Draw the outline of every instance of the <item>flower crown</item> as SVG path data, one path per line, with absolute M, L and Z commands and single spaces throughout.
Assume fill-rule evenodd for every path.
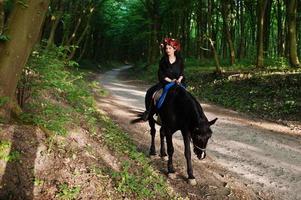
M 181 48 L 180 45 L 179 41 L 175 40 L 177 39 L 169 38 L 165 38 L 163 42 L 164 43 L 160 45 L 163 47 L 166 47 L 164 46 L 169 45 L 173 47 L 176 51 L 180 51 Z

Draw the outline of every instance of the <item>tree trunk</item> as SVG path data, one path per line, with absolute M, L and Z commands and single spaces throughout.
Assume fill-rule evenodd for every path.
M 12 12 L 9 17 L 8 24 L 8 28 L 6 34 L 10 36 L 10 40 L 5 43 L 2 50 L 0 54 L 0 97 L 9 99 L 8 103 L 7 103 L 0 108 L 0 116 L 5 119 L 9 121 L 11 110 L 14 105 L 16 87 L 22 71 L 26 63 L 34 45 L 36 42 L 40 32 L 47 10 L 49 4 L 49 0 L 28 0 L 25 4 L 15 3 L 14 8 Z
M 64 7 L 62 2 L 60 2 L 59 9 L 59 10 L 56 16 L 54 14 L 51 18 L 52 25 L 51 28 L 49 37 L 47 43 L 47 47 L 45 48 L 49 48 L 52 44 L 53 46 L 56 31 L 62 16 L 63 15 Z
M 145 6 L 147 10 L 149 17 L 149 18 L 151 22 L 149 26 L 150 28 L 150 35 L 148 43 L 148 49 L 149 49 L 147 57 L 148 57 L 147 62 L 148 62 L 147 65 L 149 65 L 156 62 L 156 59 L 159 54 L 159 41 L 160 23 L 159 24 L 160 17 L 159 12 L 160 14 L 159 8 L 160 2 L 159 0 L 155 0 L 151 1 L 147 0 L 149 1 L 146 1 Z
M 268 52 L 270 48 L 269 44 L 271 28 L 271 14 L 272 4 L 272 0 L 267 0 L 267 3 L 265 11 L 264 24 L 263 23 L 264 33 L 263 38 L 264 44 L 263 42 L 264 48 L 264 55 L 268 56 Z
M 297 53 L 297 39 L 296 28 L 297 4 L 297 0 L 290 0 L 288 1 L 287 2 L 288 21 L 288 34 L 289 43 L 288 41 L 289 47 L 289 59 L 291 66 L 296 67 L 297 67 L 300 65 Z
M 277 0 L 277 36 L 277 52 L 278 56 L 284 56 L 284 32 L 282 16 L 283 14 L 282 4 L 280 0 Z
M 73 58 L 76 52 L 77 48 L 78 45 L 79 47 L 79 45 L 83 40 L 86 35 L 87 34 L 88 34 L 90 27 L 89 23 L 88 22 L 85 28 L 77 42 L 75 44 L 76 48 L 75 46 L 74 48 L 68 57 L 68 60 L 74 59 Z
M 240 13 L 239 17 L 240 23 L 240 37 L 239 46 L 238 55 L 239 59 L 242 59 L 245 55 L 245 35 L 244 26 L 245 28 L 244 19 L 244 4 L 242 0 L 240 0 L 239 3 L 239 9 Z
M 210 45 L 211 48 L 213 53 L 216 64 L 216 72 L 217 74 L 221 74 L 222 72 L 222 71 L 218 55 L 214 46 L 214 43 L 211 38 L 208 38 Z
M 4 5 L 4 0 L 0 0 L 0 36 L 3 34 L 5 25 L 5 20 Z M 3 47 L 3 45 L 0 41 L 0 54 L 2 49 Z
M 264 65 L 264 47 L 263 45 L 264 25 L 265 9 L 266 11 L 267 1 L 269 0 L 258 0 L 258 18 L 257 35 L 257 62 L 256 66 L 259 68 L 263 67 Z
M 223 19 L 224 31 L 224 32 L 226 35 L 226 39 L 228 44 L 230 55 L 230 63 L 232 66 L 235 62 L 235 54 L 234 47 L 230 30 L 229 25 L 229 14 L 230 2 L 228 1 L 222 1 L 221 11 Z
M 4 0 L 0 0 L 0 35 L 3 33 L 4 27 L 5 14 L 4 11 Z

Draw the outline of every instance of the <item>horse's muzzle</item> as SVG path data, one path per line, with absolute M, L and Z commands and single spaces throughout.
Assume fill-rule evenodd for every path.
M 197 155 L 197 156 L 199 160 L 203 160 L 206 156 L 206 151 L 202 151 L 201 153 Z

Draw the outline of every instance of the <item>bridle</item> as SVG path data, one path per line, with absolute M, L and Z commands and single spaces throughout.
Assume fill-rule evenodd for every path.
M 206 151 L 206 149 L 205 148 L 201 148 L 194 144 L 193 144 L 195 148 L 196 148 L 202 151 Z
M 191 137 L 191 142 L 192 142 L 194 147 L 202 151 L 206 151 L 206 148 L 202 148 L 194 144 L 192 139 Z

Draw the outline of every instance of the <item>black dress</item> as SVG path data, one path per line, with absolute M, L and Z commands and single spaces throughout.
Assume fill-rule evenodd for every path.
M 163 56 L 160 61 L 159 63 L 158 76 L 159 83 L 156 84 L 149 88 L 146 94 L 145 101 L 145 105 L 147 110 L 149 110 L 150 105 L 152 101 L 152 97 L 154 93 L 162 88 L 167 84 L 170 83 L 163 79 L 166 77 L 170 78 L 171 80 L 176 79 L 177 79 L 181 76 L 183 76 L 181 83 L 185 85 L 184 70 L 184 66 L 182 57 L 176 56 L 176 60 L 175 62 L 171 64 L 168 57 L 167 56 Z

